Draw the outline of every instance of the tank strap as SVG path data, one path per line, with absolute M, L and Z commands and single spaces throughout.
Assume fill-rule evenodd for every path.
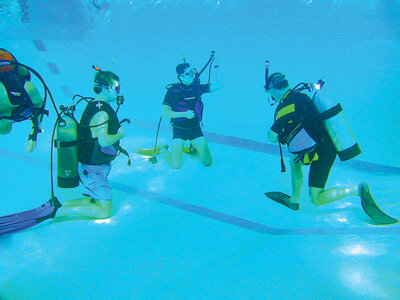
M 119 145 L 118 144 L 114 144 L 114 147 L 116 147 L 118 151 L 126 156 L 127 156 L 128 160 L 127 165 L 130 166 L 131 164 L 130 156 L 128 152 L 126 151 L 128 150 L 126 150 Z
M 326 120 L 331 118 L 339 114 L 343 109 L 340 103 L 338 103 L 338 104 L 327 110 L 320 114 L 320 119 L 322 120 Z
M 57 148 L 65 148 L 69 147 L 76 146 L 78 145 L 78 141 L 77 140 L 73 141 L 69 141 L 69 142 L 54 140 L 54 147 Z

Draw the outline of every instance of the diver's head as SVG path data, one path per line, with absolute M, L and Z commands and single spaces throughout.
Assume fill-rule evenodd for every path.
M 110 71 L 104 71 L 98 70 L 100 71 L 96 73 L 94 81 L 94 87 L 93 89 L 96 94 L 97 95 L 105 100 L 110 102 L 116 100 L 119 94 L 120 90 L 119 77 L 114 73 Z
M 23 79 L 27 81 L 31 81 L 31 75 L 27 68 L 26 68 L 19 64 L 17 60 L 14 55 L 10 52 L 2 48 L 0 48 L 0 74 L 17 74 Z M 11 64 L 6 61 L 12 62 L 12 64 Z
M 284 74 L 280 73 L 274 73 L 268 77 L 268 85 L 266 90 L 267 92 L 271 97 L 274 102 L 280 101 L 288 91 L 290 89 L 288 80 L 286 79 Z
M 15 71 L 16 67 L 16 65 L 14 64 L 10 64 L 6 61 L 15 62 L 17 62 L 16 58 L 8 51 L 2 48 L 0 48 L 0 60 L 3 62 L 0 62 L 0 73 L 10 73 Z
M 195 81 L 196 75 L 196 71 L 195 69 L 190 67 L 190 64 L 186 63 L 182 63 L 182 64 L 177 65 L 176 70 L 178 77 L 178 79 L 182 84 L 186 85 L 190 85 Z

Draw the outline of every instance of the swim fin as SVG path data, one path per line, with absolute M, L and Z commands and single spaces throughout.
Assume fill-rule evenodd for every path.
M 374 200 L 370 192 L 369 187 L 367 183 L 362 183 L 360 187 L 360 191 L 361 203 L 362 207 L 366 214 L 370 217 L 376 222 L 381 225 L 387 225 L 397 223 L 400 221 L 396 219 L 391 217 L 383 212 L 377 205 Z
M 40 206 L 34 209 L 18 213 L 8 215 L 0 217 L 0 234 L 12 233 L 26 229 L 38 224 L 50 218 L 54 218 L 57 211 L 61 206 L 61 204 L 55 196 L 48 201 Z
M 134 152 L 140 155 L 147 156 L 155 156 L 161 154 L 160 149 L 168 145 L 162 145 L 164 146 L 159 146 L 155 148 L 147 149 L 134 149 Z
M 265 195 L 272 200 L 283 205 L 284 205 L 293 210 L 300 210 L 299 203 L 296 203 L 290 202 L 290 196 L 284 193 L 276 191 L 272 192 L 266 192 Z

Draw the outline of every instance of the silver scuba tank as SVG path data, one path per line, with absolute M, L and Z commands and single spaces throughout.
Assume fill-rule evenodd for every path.
M 340 160 L 345 161 L 355 157 L 361 153 L 360 147 L 351 131 L 350 127 L 347 122 L 342 112 L 343 109 L 340 103 L 337 102 L 334 95 L 324 86 L 324 81 L 320 80 L 314 85 L 316 91 L 313 97 L 313 101 L 328 132 L 332 142 L 337 150 Z

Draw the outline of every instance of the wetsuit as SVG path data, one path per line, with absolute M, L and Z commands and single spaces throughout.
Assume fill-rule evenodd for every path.
M 19 75 L 15 73 L 11 74 L 8 73 L 0 75 L 0 81 L 3 85 L 6 90 L 9 102 L 17 107 L 12 110 L 10 117 L 3 117 L 4 119 L 8 119 L 13 122 L 18 122 L 29 119 L 32 116 L 34 108 L 35 108 L 33 103 L 25 89 L 25 84 L 27 80 L 24 76 Z
M 92 138 L 91 130 L 89 126 L 90 122 L 96 113 L 101 112 L 107 113 L 108 117 L 108 134 L 111 135 L 117 134 L 120 124 L 117 115 L 113 109 L 108 103 L 101 101 L 91 101 L 86 107 L 82 115 L 79 128 L 79 141 L 78 156 L 79 164 L 78 169 L 80 180 L 84 186 L 84 190 L 83 195 L 100 200 L 112 200 L 112 190 L 108 180 L 108 176 L 111 170 L 111 163 L 116 157 L 118 152 L 117 148 L 113 145 L 106 147 L 102 147 L 99 143 L 97 138 Z M 119 142 L 114 145 L 118 146 Z
M 271 128 L 272 131 L 278 134 L 280 142 L 285 141 L 287 134 L 291 132 L 296 125 L 301 124 L 306 131 L 317 143 L 316 148 L 302 159 L 304 164 L 310 164 L 308 183 L 310 187 L 324 188 L 326 184 L 330 171 L 337 155 L 337 152 L 322 121 L 319 117 L 319 114 L 310 97 L 304 94 L 296 92 L 290 92 L 277 107 L 275 114 L 275 121 Z
M 167 91 L 164 100 L 162 104 L 170 107 L 171 111 L 182 112 L 190 110 L 194 111 L 195 115 L 193 119 L 181 118 L 172 118 L 171 123 L 173 127 L 173 139 L 192 140 L 202 136 L 204 136 L 200 126 L 200 121 L 202 120 L 203 104 L 201 100 L 201 95 L 210 92 L 210 84 L 201 84 L 193 86 L 188 86 L 181 84 L 173 84 Z

